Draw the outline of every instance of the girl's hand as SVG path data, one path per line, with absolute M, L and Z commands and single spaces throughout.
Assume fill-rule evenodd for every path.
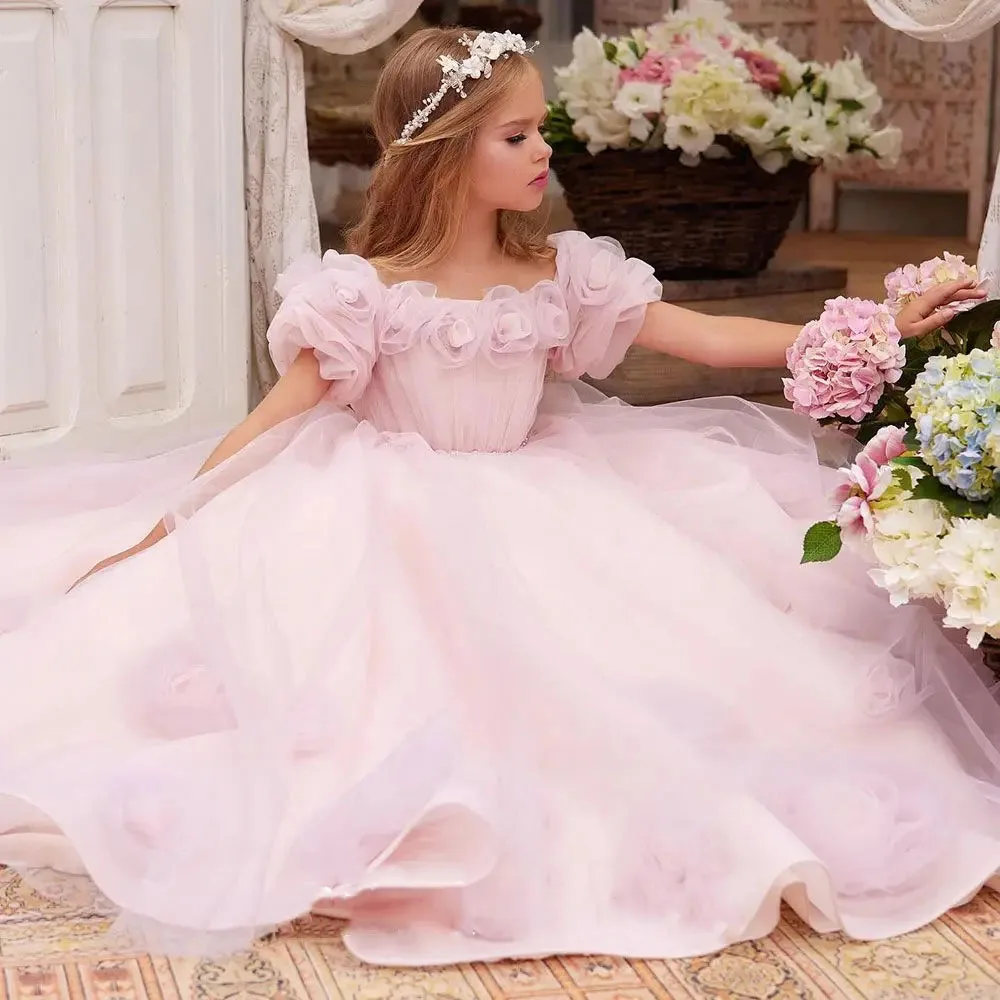
M 963 279 L 935 286 L 906 305 L 896 316 L 896 326 L 903 339 L 924 336 L 937 330 L 944 326 L 954 318 L 958 311 L 954 304 L 973 300 L 980 301 L 986 298 L 986 291 L 977 285 L 975 281 Z

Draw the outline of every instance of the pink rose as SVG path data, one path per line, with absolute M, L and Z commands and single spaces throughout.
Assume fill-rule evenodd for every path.
M 668 55 L 659 53 L 649 52 L 633 67 L 623 69 L 620 73 L 620 83 L 645 82 L 669 85 L 677 72 L 691 69 L 703 60 L 704 55 L 686 46 Z
M 781 93 L 781 70 L 777 63 L 772 59 L 761 53 L 739 48 L 735 53 L 738 58 L 742 59 L 747 66 L 753 80 L 761 89 L 773 93 Z

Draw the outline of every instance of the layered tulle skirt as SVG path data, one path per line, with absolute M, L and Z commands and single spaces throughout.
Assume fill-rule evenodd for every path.
M 825 508 L 829 477 L 810 426 L 790 414 L 727 399 L 634 410 L 569 386 L 551 387 L 531 440 L 512 454 L 435 453 L 416 435 L 383 434 L 344 411 L 323 407 L 276 429 L 210 475 L 190 482 L 210 443 L 148 460 L 0 471 L 0 862 L 16 866 L 43 891 L 64 892 L 68 879 L 91 881 L 137 946 L 183 952 L 233 947 L 316 906 L 348 919 L 347 945 L 368 961 L 414 965 L 573 951 L 668 957 L 704 953 L 773 929 L 783 899 L 816 928 L 875 938 L 911 930 L 966 899 L 1000 866 L 1000 712 L 960 637 L 941 632 L 928 608 L 892 609 L 853 556 L 822 566 L 799 566 L 802 532 Z M 166 540 L 63 594 L 95 560 L 136 542 L 165 511 L 173 530 Z

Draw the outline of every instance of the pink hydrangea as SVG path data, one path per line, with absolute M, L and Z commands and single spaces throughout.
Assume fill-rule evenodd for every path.
M 670 55 L 648 51 L 635 66 L 622 69 L 620 75 L 620 83 L 637 82 L 659 83 L 665 86 L 670 84 L 677 72 L 692 69 L 704 59 L 704 54 L 686 46 L 671 52 Z
M 816 419 L 835 418 L 857 422 L 873 411 L 883 393 L 886 384 L 899 381 L 905 361 L 905 352 L 892 314 L 887 306 L 856 298 L 839 297 L 828 301 L 820 318 L 807 324 L 787 352 L 787 362 L 791 377 L 783 380 L 785 396 L 793 405 L 794 410 Z
M 745 49 L 738 49 L 735 54 L 745 63 L 753 80 L 761 89 L 773 93 L 780 93 L 782 88 L 781 69 L 775 61 L 759 52 L 755 52 Z
M 945 252 L 943 257 L 925 261 L 919 265 L 907 264 L 888 274 L 885 279 L 887 303 L 894 314 L 915 298 L 937 285 L 961 279 L 975 281 L 979 280 L 976 266 L 968 264 L 962 256 Z M 960 309 L 973 307 L 979 303 L 975 299 L 960 303 L 956 303 L 954 307 Z

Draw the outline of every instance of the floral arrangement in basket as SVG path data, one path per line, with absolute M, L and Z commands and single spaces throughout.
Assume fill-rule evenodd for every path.
M 864 550 L 875 564 L 869 575 L 896 606 L 920 599 L 936 600 L 944 609 L 944 625 L 967 630 L 968 644 L 976 649 L 986 636 L 1000 639 L 1000 301 L 982 301 L 977 270 L 961 257 L 946 253 L 944 257 L 901 268 L 885 277 L 887 300 L 882 304 L 846 297 L 830 300 L 820 318 L 806 325 L 789 352 L 785 394 L 796 410 L 855 433 L 863 447 L 851 466 L 839 470 L 842 481 L 832 498 L 833 518 L 813 525 L 805 535 L 803 562 L 834 559 L 845 543 Z M 939 291 L 943 303 L 963 282 L 966 289 L 951 304 L 946 322 L 932 333 L 902 342 L 893 319 L 914 298 Z
M 876 127 L 875 118 L 882 106 L 881 97 L 856 56 L 830 65 L 801 61 L 772 39 L 761 40 L 732 21 L 729 6 L 716 0 L 691 0 L 685 9 L 666 14 L 660 21 L 622 37 L 598 37 L 586 28 L 575 37 L 571 64 L 556 71 L 558 100 L 550 104 L 546 138 L 556 149 L 597 153 L 606 149 L 679 149 L 683 163 L 696 166 L 701 157 L 728 156 L 727 142 L 745 145 L 764 170 L 775 174 L 793 159 L 824 164 L 859 154 L 869 154 L 888 167 L 898 162 L 902 134 L 896 127 Z

